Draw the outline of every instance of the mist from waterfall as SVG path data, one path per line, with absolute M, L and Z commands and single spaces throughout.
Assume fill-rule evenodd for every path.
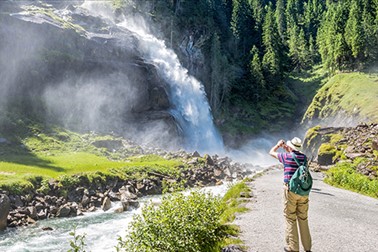
M 140 48 L 142 55 L 146 56 L 145 60 L 149 61 L 157 67 L 159 74 L 170 84 L 170 98 L 171 102 L 174 106 L 170 111 L 180 125 L 183 134 L 185 138 L 185 148 L 188 150 L 195 150 L 219 153 L 223 151 L 223 145 L 222 140 L 214 125 L 209 105 L 202 84 L 192 76 L 188 74 L 188 70 L 181 65 L 177 56 L 174 51 L 166 47 L 164 41 L 157 39 L 154 35 L 147 33 L 140 24 L 143 22 L 132 20 L 124 20 L 120 25 L 138 34 L 140 41 Z
M 124 17 L 121 21 L 117 22 L 117 26 L 132 32 L 138 39 L 138 49 L 146 62 L 155 65 L 159 74 L 169 85 L 169 98 L 172 105 L 170 113 L 175 119 L 179 125 L 182 134 L 184 138 L 184 148 L 188 151 L 192 151 L 197 150 L 204 153 L 224 153 L 223 141 L 213 122 L 211 111 L 203 85 L 194 77 L 189 74 L 187 69 L 183 67 L 174 51 L 166 46 L 165 42 L 153 35 L 147 23 L 144 18 L 135 14 L 131 16 Z M 81 6 L 95 14 L 99 14 L 111 20 L 113 13 L 102 3 L 87 1 Z

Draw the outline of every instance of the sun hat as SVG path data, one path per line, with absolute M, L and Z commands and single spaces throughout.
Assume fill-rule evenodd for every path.
M 297 137 L 294 137 L 292 140 L 288 140 L 285 144 L 294 150 L 299 151 L 301 151 L 302 143 L 301 139 Z

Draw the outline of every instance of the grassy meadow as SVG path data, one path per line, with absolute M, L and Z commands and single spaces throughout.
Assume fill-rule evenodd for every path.
M 10 140 L 3 135 L 2 137 L 8 140 L 8 142 L 0 144 L 0 188 L 11 188 L 16 185 L 19 187 L 28 187 L 32 186 L 32 181 L 51 178 L 59 180 L 67 175 L 100 173 L 122 177 L 142 177 L 149 172 L 157 172 L 163 174 L 174 174 L 178 171 L 177 167 L 183 164 L 181 161 L 172 159 L 168 160 L 156 155 L 139 155 L 135 147 L 125 148 L 115 151 L 104 148 L 97 148 L 93 143 L 97 141 L 109 140 L 120 141 L 120 139 L 112 136 L 102 136 L 91 134 L 80 134 L 57 128 L 50 129 L 45 132 L 40 127 L 36 133 L 28 134 L 25 138 L 9 137 Z M 36 131 L 35 126 L 32 131 Z

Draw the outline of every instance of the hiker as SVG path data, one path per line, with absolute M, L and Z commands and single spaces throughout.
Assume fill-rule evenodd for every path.
M 297 221 L 298 220 L 301 241 L 305 251 L 307 252 L 311 251 L 312 242 L 308 224 L 308 203 L 309 201 L 308 196 L 302 196 L 289 190 L 289 181 L 299 167 L 293 156 L 294 154 L 298 162 L 302 163 L 307 157 L 301 152 L 302 140 L 295 136 L 293 139 L 286 142 L 283 140 L 278 141 L 276 145 L 272 147 L 269 154 L 280 161 L 284 166 L 284 214 L 286 222 L 285 238 L 286 244 L 283 251 L 292 252 L 299 251 L 299 245 Z M 282 147 L 287 153 L 278 153 L 277 150 Z

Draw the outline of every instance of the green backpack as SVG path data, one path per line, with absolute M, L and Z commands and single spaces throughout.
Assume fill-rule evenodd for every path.
M 311 190 L 313 182 L 312 177 L 309 170 L 306 155 L 303 164 L 300 164 L 297 158 L 293 152 L 292 154 L 293 158 L 297 164 L 298 165 L 298 169 L 297 169 L 292 177 L 289 182 L 289 190 L 292 192 L 302 196 L 308 196 Z

